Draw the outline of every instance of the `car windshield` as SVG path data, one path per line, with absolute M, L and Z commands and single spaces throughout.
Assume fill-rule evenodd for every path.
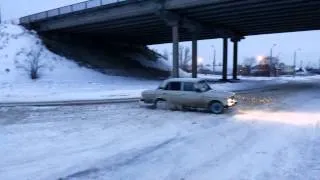
M 158 87 L 157 89 L 165 89 L 166 82 L 165 84 L 165 82 L 161 82 L 161 83 Z
M 205 92 L 211 90 L 211 88 L 205 81 L 201 81 L 199 82 L 194 86 L 202 92 Z

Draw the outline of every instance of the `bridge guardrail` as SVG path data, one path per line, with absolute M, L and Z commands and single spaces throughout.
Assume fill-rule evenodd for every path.
M 92 8 L 100 7 L 105 5 L 114 4 L 125 1 L 128 1 L 126 0 L 90 0 L 88 1 L 82 2 L 54 9 L 43 12 L 38 13 L 20 18 L 20 23 L 25 24 L 42 20 L 49 18 L 54 17 L 61 15 L 67 14 L 84 10 Z

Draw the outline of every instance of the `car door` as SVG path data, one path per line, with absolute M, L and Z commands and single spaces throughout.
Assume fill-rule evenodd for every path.
M 195 88 L 195 83 L 193 82 L 183 82 L 183 90 L 181 91 L 180 96 L 181 101 L 184 106 L 193 107 L 202 107 L 203 104 L 203 100 L 202 96 L 203 96 L 201 92 L 197 92 Z
M 180 99 L 180 94 L 182 87 L 180 86 L 182 86 L 181 82 L 177 82 L 179 81 L 175 82 L 170 82 L 166 85 L 165 89 L 162 93 L 164 94 L 162 94 L 164 98 L 164 99 L 171 103 L 178 105 L 180 105 L 181 104 Z

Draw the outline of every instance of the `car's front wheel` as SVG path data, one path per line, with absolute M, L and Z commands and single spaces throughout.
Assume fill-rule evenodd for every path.
M 217 114 L 222 114 L 224 111 L 224 107 L 222 103 L 217 101 L 215 101 L 211 103 L 209 107 L 209 109 L 212 113 Z

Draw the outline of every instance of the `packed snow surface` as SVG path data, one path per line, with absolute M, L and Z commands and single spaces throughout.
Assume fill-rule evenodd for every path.
M 46 180 L 66 179 L 85 180 L 95 179 L 102 180 L 164 180 L 210 180 L 214 179 L 223 180 L 253 179 L 258 180 L 318 180 L 320 176 L 320 102 L 320 83 L 318 79 L 284 84 L 278 84 L 275 89 L 268 91 L 258 91 L 248 94 L 239 94 L 239 103 L 238 107 L 221 115 L 214 115 L 203 112 L 186 112 L 148 109 L 139 107 L 137 103 L 82 106 L 32 108 L 34 107 L 0 108 L 0 179 L 11 180 L 21 179 Z

